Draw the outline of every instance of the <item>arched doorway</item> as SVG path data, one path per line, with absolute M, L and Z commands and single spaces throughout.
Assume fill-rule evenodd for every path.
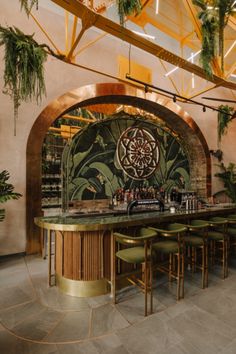
M 189 152 L 191 173 L 191 181 L 193 189 L 196 187 L 201 190 L 203 195 L 209 196 L 211 193 L 211 166 L 209 150 L 205 139 L 199 128 L 192 118 L 180 107 L 168 98 L 164 98 L 156 93 L 146 93 L 142 90 L 135 88 L 131 86 L 118 83 L 105 83 L 103 84 L 90 85 L 68 92 L 52 102 L 44 109 L 35 122 L 32 128 L 27 143 L 26 162 L 26 201 L 27 253 L 35 253 L 40 251 L 40 231 L 34 223 L 34 217 L 41 215 L 41 151 L 44 138 L 46 133 L 53 122 L 59 117 L 75 107 L 84 107 L 97 104 L 119 104 L 128 105 L 140 108 L 159 117 L 171 127 L 174 127 L 174 131 L 181 136 Z

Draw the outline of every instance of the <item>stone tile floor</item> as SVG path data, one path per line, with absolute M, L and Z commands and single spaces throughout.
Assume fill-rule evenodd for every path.
M 215 269 L 209 276 L 209 287 L 203 291 L 200 287 L 200 274 L 191 275 L 187 273 L 185 284 L 185 298 L 177 303 L 175 299 L 175 285 L 169 286 L 164 275 L 158 277 L 154 293 L 154 314 L 144 318 L 143 313 L 144 298 L 142 294 L 133 289 L 121 293 L 118 305 L 114 306 L 109 295 L 85 299 L 68 296 L 62 293 L 55 287 L 49 288 L 47 284 L 47 262 L 38 256 L 31 256 L 23 257 L 0 258 L 0 354 L 72 354 L 76 353 L 83 354 L 145 354 L 236 354 L 236 264 L 231 264 L 229 276 L 225 281 L 220 278 L 219 270 Z

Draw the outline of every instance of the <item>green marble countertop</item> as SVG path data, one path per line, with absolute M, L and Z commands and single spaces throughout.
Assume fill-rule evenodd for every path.
M 109 230 L 132 226 L 156 224 L 167 222 L 174 222 L 182 220 L 184 222 L 193 219 L 210 217 L 216 215 L 225 215 L 236 212 L 236 205 L 232 203 L 232 206 L 223 207 L 222 205 L 217 207 L 218 206 L 210 207 L 205 209 L 186 211 L 176 211 L 174 214 L 167 211 L 162 212 L 156 211 L 138 213 L 130 215 L 125 214 L 121 215 L 119 214 L 115 215 L 104 215 L 104 214 L 93 216 L 95 215 L 84 214 L 83 216 L 70 214 L 42 217 L 34 217 L 35 224 L 42 228 L 53 230 L 68 231 L 84 231 Z

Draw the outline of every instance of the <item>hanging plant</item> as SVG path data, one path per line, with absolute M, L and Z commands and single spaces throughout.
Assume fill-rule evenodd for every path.
M 232 120 L 232 114 L 234 110 L 234 108 L 227 105 L 221 105 L 217 108 L 221 111 L 219 112 L 218 113 L 218 139 L 219 143 L 221 141 L 221 137 L 226 133 L 229 122 Z
M 140 13 L 142 5 L 140 0 L 117 0 L 118 12 L 120 19 L 120 23 L 123 27 L 125 17 L 134 13 Z
M 221 58 L 221 68 L 223 73 L 224 67 L 224 29 L 227 24 L 230 15 L 233 11 L 234 0 L 214 0 L 210 2 L 206 0 L 192 0 L 193 4 L 201 8 L 201 10 L 198 15 L 199 19 L 201 20 L 202 26 L 202 50 L 200 56 L 200 61 L 205 72 L 208 77 L 212 77 L 212 66 L 211 68 L 212 61 L 218 54 Z
M 218 12 L 214 9 L 209 9 L 205 0 L 193 0 L 193 4 L 201 8 L 201 10 L 198 15 L 199 19 L 201 20 L 202 26 L 202 49 L 200 55 L 200 62 L 205 72 L 207 77 L 211 78 L 213 74 L 212 73 L 212 69 L 211 65 L 212 61 L 216 56 L 217 50 L 217 46 L 218 24 Z
M 16 120 L 18 113 L 18 109 L 22 101 L 27 101 L 35 98 L 38 104 L 41 100 L 43 95 L 46 95 L 46 92 L 44 78 L 44 69 L 43 65 L 47 58 L 47 54 L 49 53 L 56 57 L 62 58 L 57 55 L 45 44 L 40 45 L 33 39 L 33 35 L 26 35 L 16 27 L 5 27 L 0 26 L 0 46 L 5 45 L 5 53 L 4 60 L 5 58 L 4 81 L 4 93 L 8 94 L 13 99 L 14 105 L 14 135 L 16 135 Z
M 222 73 L 224 70 L 224 29 L 228 22 L 229 17 L 232 13 L 234 2 L 234 0 L 218 0 L 217 3 L 219 14 L 219 54 L 221 58 L 221 67 Z
M 19 0 L 21 4 L 21 9 L 24 9 L 28 16 L 29 16 L 30 13 L 33 7 L 36 6 L 36 9 L 38 9 L 38 0 Z

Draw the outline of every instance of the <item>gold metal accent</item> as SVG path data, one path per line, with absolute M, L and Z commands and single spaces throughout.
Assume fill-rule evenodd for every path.
M 142 90 L 138 89 L 126 84 L 116 83 L 101 83 L 103 84 L 88 85 L 69 92 L 53 101 L 44 109 L 36 120 L 31 130 L 27 144 L 27 160 L 26 177 L 27 181 L 26 194 L 26 203 L 27 243 L 27 254 L 40 252 L 40 231 L 34 223 L 34 217 L 42 215 L 41 206 L 41 151 L 44 138 L 49 128 L 55 120 L 66 112 L 72 107 L 77 106 L 84 106 L 83 101 L 90 102 L 91 106 L 104 104 L 104 96 L 106 96 L 106 104 L 114 105 L 127 104 L 129 101 L 129 105 L 134 107 L 134 115 L 138 107 L 148 112 L 153 113 L 165 122 L 167 126 L 175 126 L 175 131 L 184 141 L 187 145 L 191 147 L 192 156 L 198 156 L 200 151 L 202 157 L 201 164 L 206 164 L 206 183 L 204 189 L 207 195 L 211 195 L 211 163 L 209 151 L 206 141 L 198 126 L 190 116 L 180 107 L 171 100 L 163 99 L 163 96 L 153 93 L 144 94 Z M 197 175 L 195 172 L 196 161 L 193 161 L 191 167 L 193 174 Z M 48 224 L 48 229 L 52 226 Z M 59 230 L 61 230 L 60 226 L 58 225 Z
M 110 286 L 107 280 L 105 279 L 96 280 L 90 281 L 80 281 L 68 279 L 62 276 L 58 275 L 56 275 L 57 284 L 60 290 L 65 293 L 72 296 L 79 297 L 90 297 L 95 296 L 104 295 L 110 292 Z

